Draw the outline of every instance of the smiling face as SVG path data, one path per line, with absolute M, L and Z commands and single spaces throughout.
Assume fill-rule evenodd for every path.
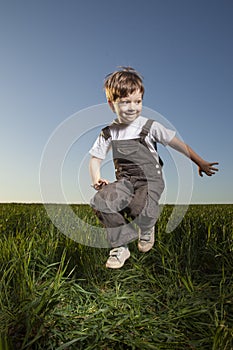
M 116 113 L 118 118 L 118 122 L 126 124 L 133 122 L 141 113 L 142 109 L 142 94 L 139 90 L 130 94 L 126 97 L 118 98 L 115 102 L 109 101 L 109 104 L 114 113 Z

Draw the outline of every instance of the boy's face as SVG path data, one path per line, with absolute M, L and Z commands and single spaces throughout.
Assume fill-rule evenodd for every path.
M 124 97 L 120 98 L 113 102 L 109 101 L 109 104 L 114 113 L 116 113 L 119 121 L 121 123 L 125 123 L 127 124 L 132 122 L 141 114 L 142 108 L 142 95 L 140 91 L 136 91 L 126 97 Z

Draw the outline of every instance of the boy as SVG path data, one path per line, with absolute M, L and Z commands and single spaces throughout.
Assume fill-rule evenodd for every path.
M 164 146 L 168 145 L 191 159 L 198 166 L 200 177 L 204 173 L 209 176 L 219 170 L 213 166 L 218 163 L 210 163 L 204 160 L 189 147 L 175 136 L 175 131 L 166 128 L 157 122 L 141 116 L 144 89 L 142 77 L 132 67 L 123 67 L 107 76 L 104 85 L 108 104 L 117 117 L 109 126 L 103 129 L 90 151 L 91 156 L 90 163 L 90 173 L 94 189 L 98 191 L 91 201 L 91 205 L 94 209 L 96 214 L 107 230 L 107 235 L 110 246 L 113 248 L 106 263 L 106 267 L 115 269 L 121 268 L 130 255 L 127 243 L 139 238 L 138 243 L 138 251 L 147 252 L 154 246 L 154 227 L 159 215 L 158 202 L 165 186 L 162 175 L 162 162 L 157 153 L 156 142 L 162 143 Z M 117 181 L 111 183 L 100 175 L 100 165 L 110 148 L 112 149 Z M 139 227 L 139 235 L 135 227 Z

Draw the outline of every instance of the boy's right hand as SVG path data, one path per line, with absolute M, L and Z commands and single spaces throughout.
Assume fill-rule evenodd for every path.
M 104 186 L 108 184 L 109 182 L 108 180 L 104 179 L 99 179 L 93 186 L 94 189 L 98 191 L 99 190 Z

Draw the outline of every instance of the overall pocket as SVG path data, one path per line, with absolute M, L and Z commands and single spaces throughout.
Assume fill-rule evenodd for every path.
M 138 153 L 139 149 L 139 144 L 137 143 L 134 145 L 128 145 L 123 147 L 121 146 L 117 148 L 116 152 L 118 152 L 122 157 L 123 155 L 127 156 L 137 153 Z

